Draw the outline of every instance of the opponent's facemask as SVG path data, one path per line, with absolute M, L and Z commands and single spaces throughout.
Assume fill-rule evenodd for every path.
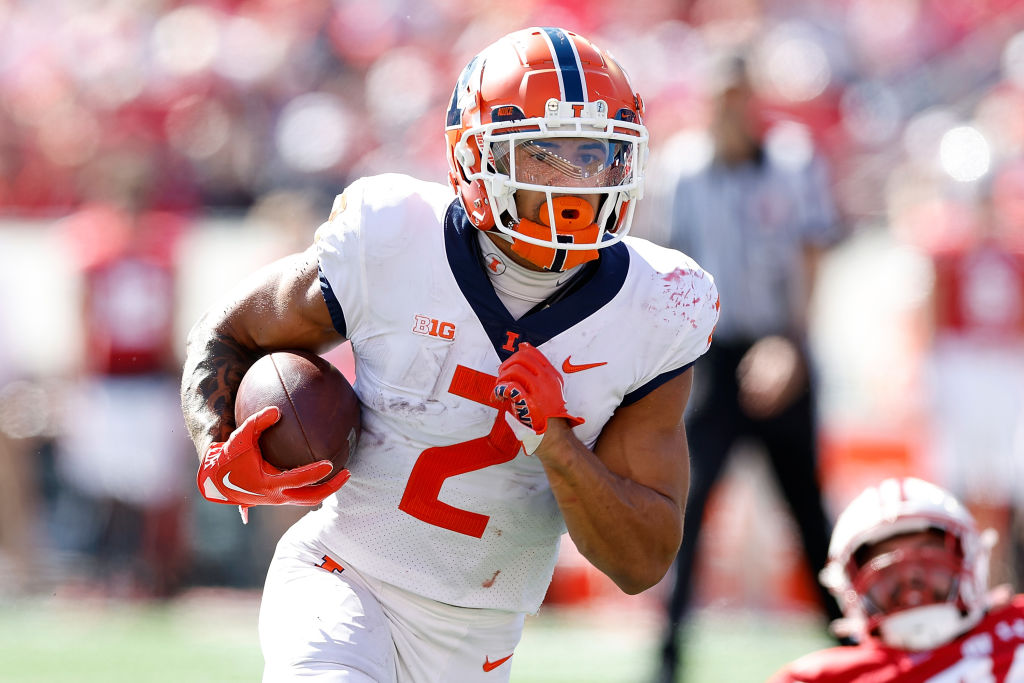
M 637 199 L 641 197 L 648 136 L 642 121 L 642 104 L 615 60 L 581 36 L 558 28 L 532 28 L 507 35 L 476 56 L 462 73 L 449 106 L 446 133 L 451 182 L 473 225 L 482 230 L 495 229 L 512 239 L 513 249 L 533 264 L 557 272 L 598 257 L 597 250 L 612 245 L 628 232 Z M 519 216 L 514 195 L 519 189 L 544 193 L 544 202 L 537 216 Z M 595 195 L 596 211 L 583 195 Z
M 888 479 L 858 495 L 837 519 L 829 551 L 829 561 L 821 575 L 822 583 L 834 594 L 846 617 L 838 626 L 841 633 L 861 638 L 876 636 L 888 645 L 908 650 L 926 650 L 945 644 L 980 621 L 986 607 L 989 550 L 994 543 L 994 532 L 978 533 L 972 515 L 948 492 L 919 478 Z M 933 540 L 901 545 L 890 540 L 927 531 Z M 893 548 L 865 560 L 863 551 L 888 541 Z

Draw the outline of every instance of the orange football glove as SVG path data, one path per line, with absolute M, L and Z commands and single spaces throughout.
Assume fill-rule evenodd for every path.
M 549 418 L 564 418 L 574 427 L 584 423 L 584 419 L 568 413 L 565 402 L 562 376 L 548 360 L 536 347 L 524 342 L 519 345 L 517 351 L 500 365 L 494 390 L 495 396 L 504 403 L 509 415 L 505 418 L 521 441 L 527 454 L 533 454 L 547 429 L 547 423 Z
M 202 495 L 209 501 L 224 504 L 237 504 L 244 524 L 248 522 L 248 508 L 255 505 L 277 505 L 290 504 L 314 506 L 341 488 L 351 475 L 346 468 L 325 483 L 316 483 L 330 474 L 333 466 L 330 462 L 322 461 L 288 470 L 280 470 L 263 460 L 258 443 L 260 434 L 279 420 L 280 412 L 277 407 L 271 406 L 251 415 L 230 435 L 227 441 L 212 444 L 203 459 L 197 474 L 197 485 Z

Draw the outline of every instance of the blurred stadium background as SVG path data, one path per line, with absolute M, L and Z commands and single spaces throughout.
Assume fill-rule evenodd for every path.
M 1024 2 L 1009 0 L 707 0 L 461 2 L 454 0 L 0 0 L 0 481 L 0 681 L 255 680 L 262 666 L 254 631 L 259 586 L 275 540 L 296 512 L 258 509 L 245 529 L 232 511 L 203 503 L 183 485 L 175 582 L 166 595 L 98 575 L 86 541 L 93 518 L 67 492 L 58 448 L 77 409 L 73 389 L 90 372 L 82 318 L 83 270 L 122 235 L 82 216 L 101 203 L 128 196 L 147 211 L 177 216 L 183 227 L 157 235 L 176 254 L 175 352 L 180 363 L 185 331 L 216 295 L 256 267 L 307 244 L 340 188 L 361 175 L 394 170 L 444 182 L 443 115 L 454 79 L 473 52 L 515 27 L 556 24 L 587 35 L 619 57 L 645 99 L 653 153 L 649 182 L 654 200 L 671 175 L 692 159 L 689 135 L 707 120 L 705 62 L 719 48 L 750 40 L 756 86 L 779 122 L 791 122 L 796 140 L 811 140 L 828 159 L 849 237 L 827 259 L 811 322 L 822 387 L 822 477 L 833 513 L 864 485 L 884 475 L 934 473 L 924 380 L 931 251 L 966 240 L 978 191 L 1003 178 L 1002 208 L 1024 240 L 1024 187 L 1019 172 L 1024 146 Z M 827 643 L 789 521 L 757 457 L 743 453 L 712 502 L 687 681 L 758 681 L 790 658 Z M 663 585 L 635 598 L 622 598 L 567 547 L 543 612 L 529 621 L 513 681 L 641 681 L 653 670 Z M 172 421 L 165 428 L 182 442 L 180 472 L 185 485 L 195 470 L 182 425 Z M 634 232 L 659 240 L 660 235 L 651 202 L 640 211 Z M 350 370 L 343 348 L 330 358 Z

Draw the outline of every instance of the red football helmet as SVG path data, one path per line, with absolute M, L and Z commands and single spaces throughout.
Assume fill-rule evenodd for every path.
M 642 196 L 643 170 L 647 157 L 648 132 L 642 121 L 643 105 L 617 61 L 583 37 L 560 28 L 529 28 L 506 35 L 473 58 L 463 71 L 454 90 L 447 115 L 446 132 L 450 180 L 472 224 L 482 230 L 495 229 L 509 237 L 515 252 L 547 270 L 561 271 L 597 257 L 597 250 L 615 243 L 628 232 L 637 199 Z M 518 214 L 514 197 L 517 190 L 543 191 L 546 200 L 538 212 L 540 223 Z M 599 195 L 597 211 L 580 195 Z
M 834 594 L 846 618 L 836 625 L 839 633 L 858 637 L 877 636 L 886 644 L 908 650 L 928 650 L 945 643 L 972 628 L 981 618 L 986 610 L 989 555 L 995 540 L 995 531 L 978 532 L 973 517 L 957 499 L 944 489 L 922 480 L 910 477 L 887 479 L 859 494 L 839 516 L 832 536 L 827 566 L 821 571 L 821 582 Z M 928 531 L 937 538 L 932 546 L 901 547 L 889 539 Z M 895 597 L 904 589 L 914 594 L 914 601 L 901 601 Z

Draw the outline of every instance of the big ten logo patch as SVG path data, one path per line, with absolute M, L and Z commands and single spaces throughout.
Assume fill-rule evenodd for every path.
M 418 334 L 435 337 L 449 341 L 453 340 L 455 336 L 456 328 L 454 323 L 443 321 L 426 316 L 416 314 L 414 318 L 413 332 Z

